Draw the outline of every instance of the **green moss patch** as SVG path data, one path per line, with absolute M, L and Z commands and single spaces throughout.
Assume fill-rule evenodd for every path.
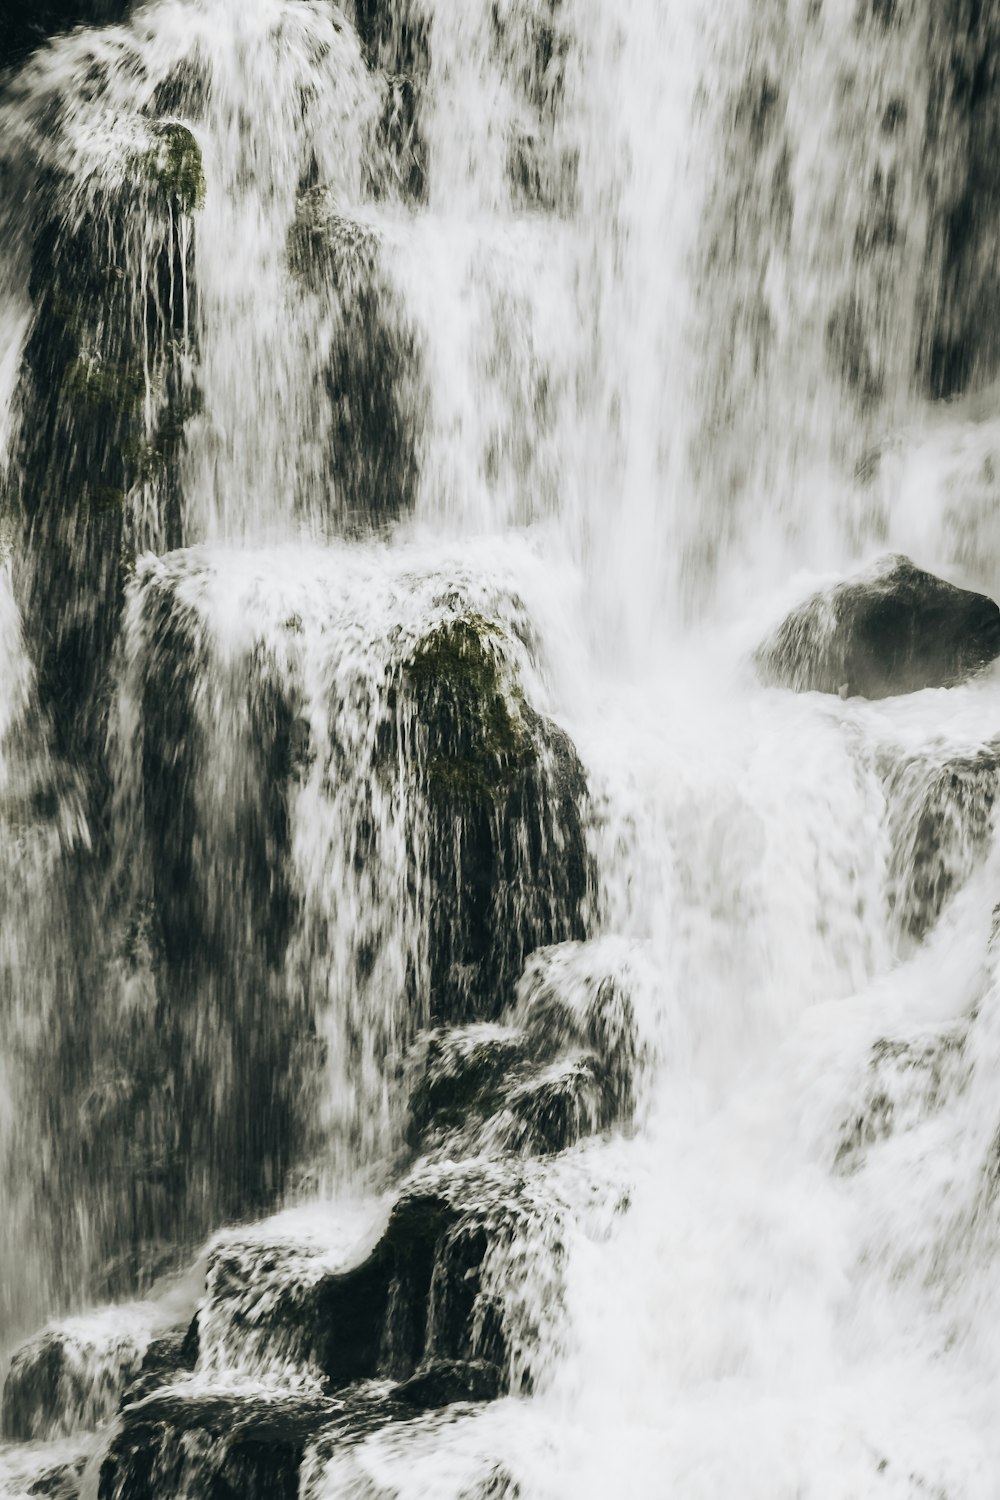
M 143 157 L 143 166 L 148 177 L 186 213 L 192 213 L 204 205 L 206 186 L 201 149 L 190 130 L 179 123 L 168 123 L 157 126 L 158 143 Z
M 481 616 L 471 615 L 447 621 L 422 641 L 404 668 L 406 681 L 415 695 L 428 735 L 427 775 L 431 794 L 438 800 L 479 804 L 490 802 L 506 791 L 532 755 L 532 744 L 523 713 L 523 701 L 517 689 L 504 681 L 500 631 Z

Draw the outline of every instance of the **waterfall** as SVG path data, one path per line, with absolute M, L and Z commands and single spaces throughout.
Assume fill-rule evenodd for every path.
M 80 0 L 16 28 L 0 91 L 0 1496 L 119 1500 L 300 1496 L 302 1500 L 561 1500 L 618 1495 L 993 1499 L 1000 1484 L 998 1229 L 997 679 L 1000 463 L 995 56 L 1000 7 L 946 0 L 295 0 Z

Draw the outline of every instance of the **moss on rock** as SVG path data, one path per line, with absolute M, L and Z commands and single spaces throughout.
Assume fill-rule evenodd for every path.
M 421 642 L 405 666 L 407 680 L 418 701 L 420 714 L 428 736 L 427 778 L 431 795 L 440 802 L 493 804 L 510 786 L 531 757 L 532 745 L 520 689 L 502 678 L 499 631 L 485 618 L 473 615 L 448 620 Z
M 201 148 L 190 129 L 182 124 L 170 121 L 157 124 L 155 128 L 156 142 L 142 159 L 142 166 L 147 176 L 182 212 L 190 214 L 201 208 L 205 202 L 206 185 Z
M 537 947 L 585 936 L 584 910 L 594 875 L 585 832 L 588 796 L 585 774 L 568 736 L 526 701 L 518 666 L 523 647 L 509 624 L 468 609 L 455 609 L 424 634 L 406 657 L 391 692 L 402 693 L 412 716 L 412 761 L 429 819 L 427 859 L 433 893 L 429 913 L 431 1016 L 435 1022 L 495 1019 L 509 999 L 527 954 Z

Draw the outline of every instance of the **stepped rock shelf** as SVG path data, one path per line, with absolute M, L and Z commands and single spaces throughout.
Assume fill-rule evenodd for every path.
M 452 1407 L 461 1414 L 508 1391 L 530 1392 L 538 1346 L 538 1279 L 550 1325 L 561 1298 L 560 1267 L 585 1180 L 594 1220 L 622 1210 L 624 1190 L 603 1177 L 600 1164 L 566 1148 L 628 1113 L 637 1056 L 636 1028 L 623 965 L 602 974 L 601 945 L 570 944 L 536 953 L 505 1025 L 460 1026 L 418 1038 L 414 1050 L 412 1119 L 434 1144 L 412 1169 L 367 1244 L 343 1257 L 315 1229 L 296 1230 L 293 1214 L 221 1235 L 208 1246 L 198 1310 L 188 1324 L 165 1328 L 177 1297 L 55 1324 L 16 1352 L 4 1391 L 2 1418 L 5 1437 L 53 1443 L 110 1423 L 97 1494 L 109 1500 L 229 1493 L 255 1497 L 298 1495 L 308 1465 L 335 1451 L 339 1455 L 389 1423 L 413 1423 L 423 1411 Z M 44 1470 L 39 1492 L 76 1496 L 86 1463 L 77 1458 Z M 598 1110 L 581 1110 L 573 1072 L 581 1066 L 580 1046 L 589 1078 L 605 1080 Z M 544 1107 L 523 1110 L 533 1068 L 546 1087 Z M 572 1064 L 562 1075 L 550 1063 L 562 1055 Z M 456 1111 L 456 1100 L 472 1098 L 476 1105 Z M 612 947 L 603 962 L 624 957 Z

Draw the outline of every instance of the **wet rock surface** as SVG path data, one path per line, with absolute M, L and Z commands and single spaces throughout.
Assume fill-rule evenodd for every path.
M 403 665 L 401 687 L 412 699 L 422 730 L 420 768 L 429 810 L 431 873 L 435 887 L 455 893 L 450 903 L 436 903 L 431 913 L 431 1006 L 433 1019 L 495 1018 L 534 948 L 585 936 L 584 908 L 594 875 L 584 831 L 588 796 L 585 773 L 568 735 L 532 708 L 511 669 L 510 646 L 495 624 L 477 615 L 458 613 L 427 634 Z
M 342 1406 L 320 1399 L 274 1395 L 213 1395 L 176 1388 L 153 1395 L 126 1410 L 100 1471 L 100 1500 L 181 1500 L 189 1494 L 239 1496 L 246 1500 L 294 1500 L 299 1491 L 299 1472 L 305 1447 L 324 1427 L 342 1415 Z
M 138 1306 L 107 1310 L 48 1328 L 16 1350 L 4 1385 L 1 1414 L 3 1436 L 22 1441 L 50 1441 L 95 1428 L 111 1418 L 122 1394 L 144 1367 L 153 1339 L 157 1314 L 155 1308 Z
M 441 1155 L 482 1151 L 530 1156 L 559 1152 L 588 1136 L 631 1125 L 637 1069 L 641 1066 L 641 1047 L 632 996 L 628 953 L 600 945 L 569 942 L 537 950 L 528 960 L 514 1000 L 502 1022 L 434 1029 L 419 1038 L 409 1064 L 415 1079 L 410 1098 L 411 1139 Z
M 142 546 L 180 541 L 177 463 L 186 420 L 198 401 L 186 375 L 193 282 L 193 241 L 182 225 L 199 204 L 203 181 L 199 147 L 185 126 L 164 123 L 148 126 L 136 139 L 114 143 L 74 181 L 51 180 L 35 201 L 30 289 L 35 311 L 25 350 L 15 512 L 22 518 L 24 551 L 33 561 L 22 582 L 27 634 L 36 656 L 42 700 L 52 719 L 58 750 L 100 778 L 105 682 L 129 569 Z M 151 534 L 137 519 L 157 516 Z
M 966 1053 L 967 1025 L 960 1023 L 946 1030 L 916 1038 L 880 1038 L 872 1047 L 866 1075 L 854 1112 L 843 1122 L 834 1160 L 835 1169 L 846 1175 L 860 1169 L 869 1151 L 880 1143 L 917 1126 L 944 1105 L 950 1095 L 961 1088 L 970 1071 Z
M 14 0 L 0 12 L 0 70 L 19 65 L 26 55 L 52 37 L 77 25 L 100 26 L 123 20 L 132 8 L 133 0 Z
M 990 841 L 1000 765 L 1000 745 L 990 744 L 973 754 L 940 759 L 917 756 L 887 761 L 884 772 L 889 797 L 891 850 L 889 874 L 889 899 L 898 929 L 913 941 L 921 941 L 934 926 L 946 904 L 985 857 Z
M 330 424 L 326 467 L 344 531 L 351 534 L 387 528 L 414 509 L 420 471 L 419 450 L 429 396 L 420 343 L 385 266 L 381 233 L 373 224 L 345 215 L 334 194 L 320 186 L 303 194 L 289 238 L 289 263 L 296 276 L 312 291 L 332 330 L 323 379 Z
M 353 1267 L 332 1269 L 322 1247 L 268 1238 L 241 1243 L 238 1236 L 224 1237 L 210 1257 L 207 1297 L 199 1317 L 203 1367 L 244 1371 L 247 1378 L 292 1380 L 312 1389 L 336 1392 L 363 1380 L 417 1381 L 400 1399 L 424 1406 L 488 1398 L 530 1379 L 516 1350 L 522 1336 L 516 1279 L 506 1284 L 502 1270 L 511 1256 L 552 1277 L 553 1297 L 557 1298 L 560 1199 L 541 1171 L 523 1166 L 467 1161 L 463 1163 L 423 1164 L 402 1188 L 384 1230 L 371 1250 Z
M 817 594 L 789 615 L 770 640 L 756 652 L 757 665 L 766 680 L 801 691 L 815 691 L 876 699 L 956 683 L 994 660 L 1000 652 L 1000 608 L 988 597 L 957 587 L 918 568 L 904 556 L 890 556 L 865 574 Z

